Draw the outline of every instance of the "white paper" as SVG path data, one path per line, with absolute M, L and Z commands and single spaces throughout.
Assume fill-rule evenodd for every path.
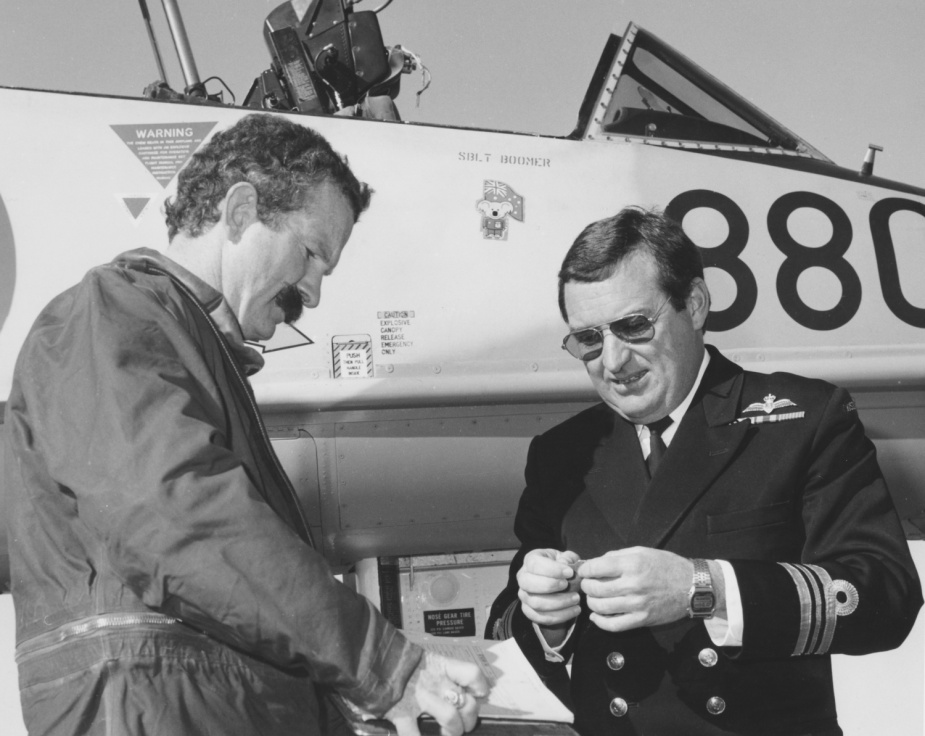
M 479 667 L 491 686 L 491 691 L 487 699 L 481 699 L 479 716 L 484 719 L 510 719 L 573 723 L 573 715 L 542 682 L 513 639 L 498 641 L 479 639 L 461 639 L 404 633 L 406 637 L 430 651 L 447 657 L 473 662 Z

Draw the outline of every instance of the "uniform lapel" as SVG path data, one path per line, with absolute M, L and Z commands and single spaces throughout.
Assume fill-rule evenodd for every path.
M 609 525 L 616 533 L 620 540 L 626 540 L 632 528 L 634 512 L 646 490 L 648 476 L 634 425 L 613 413 L 613 431 L 603 437 L 595 452 L 592 466 L 586 478 L 587 492 Z
M 638 545 L 659 548 L 714 480 L 735 456 L 750 426 L 747 422 L 735 422 L 744 376 L 743 371 L 709 346 L 711 360 L 694 400 L 684 417 L 668 449 L 637 510 L 627 541 L 629 546 Z

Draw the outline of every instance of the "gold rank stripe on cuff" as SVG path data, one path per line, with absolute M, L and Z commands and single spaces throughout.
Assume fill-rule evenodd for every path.
M 742 422 L 747 421 L 752 424 L 771 423 L 805 418 L 805 411 L 792 412 L 777 414 L 750 416 L 737 418 L 734 422 Z
M 817 655 L 826 654 L 830 648 L 834 635 L 837 618 L 837 601 L 831 577 L 821 566 L 786 563 L 778 563 L 788 571 L 795 585 L 800 600 L 800 629 L 792 656 Z

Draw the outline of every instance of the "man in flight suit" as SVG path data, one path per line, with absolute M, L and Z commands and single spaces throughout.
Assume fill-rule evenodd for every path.
M 2 485 L 6 493 L 21 700 L 30 735 L 117 734 L 175 736 L 190 734 L 318 736 L 327 722 L 320 692 L 336 691 L 359 706 L 393 721 L 401 735 L 417 734 L 416 716 L 424 710 L 434 716 L 446 736 L 458 736 L 474 727 L 486 682 L 474 665 L 425 654 L 393 628 L 368 601 L 338 582 L 313 544 L 299 501 L 270 444 L 247 379 L 264 361 L 246 341 L 263 340 L 319 302 L 322 279 L 332 272 L 371 193 L 321 135 L 280 116 L 257 113 L 214 135 L 179 175 L 176 197 L 166 204 L 169 244 L 165 253 L 143 248 L 124 253 L 51 301 L 38 317 L 21 350 L 6 411 Z

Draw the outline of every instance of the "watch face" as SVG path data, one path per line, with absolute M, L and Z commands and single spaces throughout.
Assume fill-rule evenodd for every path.
M 691 610 L 695 613 L 707 613 L 712 612 L 715 604 L 714 595 L 712 592 L 695 592 L 690 599 L 690 604 Z

